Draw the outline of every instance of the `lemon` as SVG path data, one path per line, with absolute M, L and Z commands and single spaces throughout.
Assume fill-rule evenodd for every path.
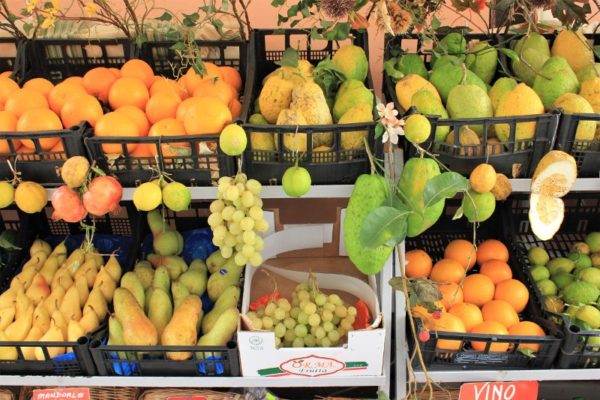
M 18 208 L 27 213 L 32 214 L 41 211 L 46 205 L 48 201 L 47 190 L 37 183 L 29 181 L 24 181 L 18 185 L 15 191 L 14 198 Z
M 245 132 L 243 128 L 238 125 L 234 124 L 230 124 L 223 129 L 220 135 L 219 140 L 219 145 L 224 153 L 230 156 L 236 156 L 241 155 L 246 148 L 247 144 L 247 137 Z
M 6 181 L 0 181 L 0 208 L 4 208 L 10 205 L 14 200 L 14 194 L 15 190 L 13 186 L 10 182 Z
M 162 193 L 162 199 L 164 204 L 171 210 L 175 212 L 182 211 L 188 209 L 191 201 L 191 195 L 189 189 L 184 185 L 178 182 L 170 182 L 163 188 Z
M 416 144 L 420 144 L 424 142 L 429 138 L 431 131 L 431 125 L 428 119 L 424 115 L 418 114 L 411 114 L 407 119 L 404 126 L 404 130 L 406 139 L 412 143 Z
M 284 174 L 282 180 L 283 189 L 285 193 L 289 196 L 294 197 L 300 197 L 307 193 L 311 186 L 311 178 L 310 174 L 307 169 L 298 166 L 294 166 L 287 169 Z
M 162 191 L 159 185 L 153 181 L 144 183 L 135 189 L 133 196 L 133 202 L 137 209 L 143 211 L 150 211 L 158 207 L 162 202 Z

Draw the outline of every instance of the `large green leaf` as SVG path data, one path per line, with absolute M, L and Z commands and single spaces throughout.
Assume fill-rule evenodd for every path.
M 299 57 L 298 52 L 293 48 L 289 47 L 288 46 L 283 53 L 281 60 L 280 60 L 274 63 L 281 66 L 285 66 L 296 67 L 298 66 Z
M 459 192 L 468 190 L 468 180 L 461 175 L 455 172 L 444 172 L 428 181 L 423 192 L 424 208 L 427 208 L 446 198 L 453 198 Z
M 368 248 L 376 248 L 384 245 L 393 246 L 401 242 L 405 239 L 407 230 L 407 218 L 411 211 L 402 206 L 396 205 L 396 207 L 385 206 L 381 206 L 371 211 L 365 219 L 361 228 L 359 239 L 363 247 Z

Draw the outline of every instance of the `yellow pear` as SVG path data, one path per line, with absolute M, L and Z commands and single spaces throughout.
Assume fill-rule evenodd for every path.
M 37 251 L 36 253 L 32 254 L 30 259 L 23 265 L 23 270 L 33 268 L 37 271 L 41 269 L 44 263 L 48 257 L 48 254 L 44 251 Z
M 101 254 L 92 246 L 91 249 L 89 249 L 85 255 L 85 262 L 87 262 L 91 260 L 93 260 L 97 270 L 104 264 L 104 260 Z
M 45 332 L 49 329 L 50 325 L 50 314 L 44 303 L 39 303 L 34 310 L 32 325 L 39 328 L 41 332 Z
M 2 331 L 9 325 L 14 321 L 15 314 L 16 310 L 14 304 L 7 307 L 1 308 L 0 311 L 0 331 Z
M 37 269 L 32 267 L 27 268 L 23 267 L 23 270 L 13 278 L 13 281 L 16 280 L 22 283 L 24 289 L 27 290 L 31 284 L 35 275 L 38 273 Z
M 73 277 L 77 270 L 82 266 L 85 261 L 85 253 L 83 249 L 80 248 L 73 251 L 68 257 L 65 262 L 64 266 Z
M 18 290 L 13 288 L 9 288 L 9 289 L 4 292 L 5 293 L 0 294 L 0 309 L 13 305 L 13 307 L 17 296 Z
M 113 303 L 117 320 L 121 323 L 123 330 L 123 337 L 125 344 L 133 346 L 156 346 L 159 340 L 157 331 L 155 326 L 146 316 L 141 306 L 131 292 L 123 288 L 116 289 Z
M 79 298 L 79 293 L 76 286 L 71 286 L 67 291 L 64 296 L 59 308 L 60 312 L 64 315 L 66 322 L 73 319 L 78 321 L 82 315 Z
M 103 267 L 99 271 L 94 283 L 94 288 L 99 288 L 103 295 L 106 301 L 109 302 L 112 300 L 114 292 L 116 288 L 116 283 L 107 271 L 105 267 Z
M 87 260 L 77 271 L 75 274 L 75 279 L 83 275 L 86 279 L 88 288 L 92 288 L 98 272 L 98 269 L 94 260 Z
M 74 283 L 72 278 L 69 272 L 65 268 L 60 268 L 55 275 L 51 284 L 51 290 L 53 291 L 58 286 L 62 286 L 65 290 L 65 291 L 69 289 Z
M 10 285 L 10 289 L 14 289 L 16 291 L 20 290 L 25 291 L 25 288 L 22 282 L 18 279 L 13 278 L 11 281 Z
M 26 336 L 31 328 L 34 309 L 33 305 L 30 305 L 26 312 L 22 313 L 19 317 L 17 317 L 13 323 L 6 327 L 4 332 L 9 339 L 13 341 L 22 341 Z
M 67 337 L 68 322 L 67 321 L 59 310 L 56 310 L 51 316 L 51 326 L 53 324 L 59 328 L 62 331 L 63 337 Z
M 167 324 L 162 333 L 161 344 L 165 346 L 193 346 L 197 340 L 197 326 L 199 321 L 202 317 L 202 303 L 199 297 L 195 295 L 190 295 L 180 303 L 179 307 L 177 307 L 170 322 Z M 167 352 L 167 358 L 174 360 L 184 360 L 188 359 L 192 356 L 192 352 Z
M 44 278 L 46 282 L 52 282 L 53 279 L 59 267 L 59 261 L 57 256 L 51 256 L 47 258 L 39 272 Z
M 67 249 L 64 241 L 60 243 L 51 251 L 50 256 L 63 257 L 67 258 L 66 257 L 67 253 Z M 59 266 L 63 264 L 59 263 Z
M 30 256 L 32 256 L 36 253 L 41 251 L 48 255 L 51 254 L 52 250 L 50 245 L 46 242 L 45 241 L 40 239 L 35 239 L 31 246 L 29 250 Z
M 53 318 L 51 326 L 47 332 L 38 340 L 41 342 L 64 342 L 66 338 L 65 335 L 60 327 L 58 327 Z M 34 351 L 35 357 L 37 360 L 42 361 L 53 358 L 65 353 L 65 347 L 47 347 L 47 357 L 43 348 L 37 347 Z
M 76 278 L 75 279 L 75 286 L 77 289 L 79 293 L 80 307 L 83 307 L 89 295 L 89 289 L 87 284 L 87 280 L 85 276 L 80 276 Z
M 66 292 L 66 291 L 62 286 L 58 285 L 57 287 L 53 289 L 50 295 L 44 302 L 44 303 L 50 315 L 57 309 L 58 309 Z
M 16 360 L 18 359 L 18 355 L 17 350 L 15 347 L 0 347 L 0 360 Z M 12 339 L 9 339 L 3 331 L 0 331 L 0 342 L 10 341 Z
M 30 298 L 25 295 L 24 291 L 20 290 L 17 293 L 15 304 L 16 311 L 15 314 L 15 319 L 18 319 L 22 315 L 28 310 L 30 306 L 33 306 L 33 303 Z
M 103 320 L 108 312 L 107 302 L 102 293 L 100 288 L 94 288 L 90 293 L 86 303 L 83 308 L 84 315 L 88 310 L 94 311 L 98 317 L 99 320 Z
M 68 323 L 67 337 L 67 341 L 72 342 L 77 342 L 79 338 L 83 337 L 86 333 L 79 323 L 78 321 L 72 320 Z
M 32 342 L 39 341 L 43 335 L 45 331 L 43 333 L 38 326 L 33 326 L 24 340 L 26 342 Z M 21 346 L 21 351 L 25 360 L 35 360 L 35 347 Z
M 119 282 L 120 279 L 122 274 L 122 269 L 115 255 L 115 253 L 112 253 L 105 265 L 104 267 L 113 279 L 115 282 Z
M 31 284 L 27 290 L 26 295 L 32 300 L 35 305 L 39 304 L 49 296 L 51 292 L 50 286 L 49 285 L 41 274 L 37 273 L 34 277 Z
M 93 332 L 100 326 L 100 322 L 96 313 L 92 309 L 88 309 L 83 315 L 79 322 L 80 325 L 84 331 L 84 332 L 89 333 Z

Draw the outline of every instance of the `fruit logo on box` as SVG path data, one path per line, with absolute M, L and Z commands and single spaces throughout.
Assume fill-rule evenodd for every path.
M 335 374 L 342 371 L 367 369 L 368 363 L 363 361 L 349 362 L 342 362 L 332 358 L 311 355 L 306 357 L 293 358 L 284 362 L 278 367 L 259 370 L 258 373 L 262 376 L 276 377 L 290 375 L 314 377 Z
M 89 388 L 55 388 L 51 389 L 33 390 L 32 400 L 44 400 L 65 399 L 74 400 L 72 399 L 83 400 L 90 400 L 90 392 Z

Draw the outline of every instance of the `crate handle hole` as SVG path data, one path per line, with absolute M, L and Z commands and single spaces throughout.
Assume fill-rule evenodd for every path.
M 581 330 L 579 326 L 571 324 L 569 327 L 570 332 L 574 333 L 576 334 L 580 332 Z

